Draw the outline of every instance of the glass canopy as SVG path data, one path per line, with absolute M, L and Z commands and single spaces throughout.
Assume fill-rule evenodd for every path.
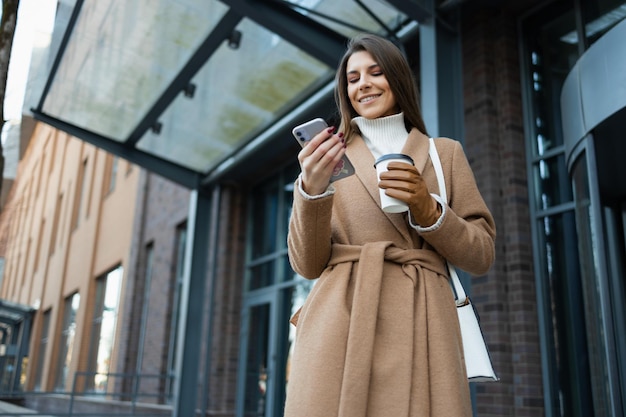
M 346 39 L 359 32 L 367 31 L 391 37 L 410 20 L 388 2 L 377 0 L 302 0 L 298 1 L 192 0 L 83 1 L 64 45 L 59 51 L 58 67 L 52 72 L 38 111 L 47 116 L 134 150 L 202 174 L 207 174 L 308 97 L 332 80 L 335 63 L 315 51 L 307 51 L 285 33 L 277 34 L 275 27 L 291 27 L 295 38 L 305 26 L 330 33 L 324 39 Z M 341 54 L 333 54 L 337 63 Z
M 136 146 L 147 152 L 153 152 L 165 158 L 184 164 L 197 171 L 207 171 L 211 165 L 238 149 L 245 140 L 249 139 L 294 105 L 301 97 L 319 85 L 320 80 L 327 81 L 332 74 L 330 68 L 248 19 L 243 19 L 236 29 L 242 35 L 238 49 L 232 49 L 226 42 L 220 46 L 192 80 L 196 92 L 192 99 L 179 94 L 160 119 L 163 123 L 163 131 L 159 134 L 149 130 Z

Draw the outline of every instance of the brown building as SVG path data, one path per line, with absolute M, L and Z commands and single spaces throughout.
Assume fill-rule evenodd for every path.
M 281 416 L 294 329 L 287 322 L 313 285 L 292 272 L 286 254 L 286 234 L 298 146 L 289 132 L 296 123 L 319 116 L 332 120 L 332 74 L 348 36 L 365 29 L 388 36 L 403 47 L 420 81 L 425 120 L 430 134 L 460 139 L 498 226 L 497 263 L 485 276 L 467 278 L 501 382 L 471 384 L 476 416 L 623 416 L 626 410 L 625 237 L 626 177 L 619 174 L 619 156 L 626 153 L 623 136 L 626 102 L 626 2 L 593 0 L 519 1 L 321 1 L 310 10 L 285 2 L 162 0 L 149 4 L 121 2 L 60 2 L 58 20 L 70 22 L 39 104 L 33 110 L 36 125 L 3 214 L 6 264 L 0 291 L 0 320 L 10 332 L 18 333 L 16 322 L 4 317 L 16 310 L 30 329 L 28 341 L 11 341 L 1 371 L 4 393 L 19 394 L 28 406 L 47 412 L 93 412 L 101 407 L 163 415 Z

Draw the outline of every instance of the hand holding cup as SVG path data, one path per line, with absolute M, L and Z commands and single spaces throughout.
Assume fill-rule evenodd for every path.
M 431 195 L 425 182 L 415 166 L 406 162 L 396 160 L 388 162 L 386 171 L 379 173 L 379 186 L 382 192 L 387 196 L 403 203 L 407 206 L 416 223 L 424 227 L 432 226 L 440 216 L 440 209 L 438 203 Z

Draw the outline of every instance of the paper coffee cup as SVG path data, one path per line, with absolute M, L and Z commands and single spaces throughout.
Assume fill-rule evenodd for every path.
M 376 159 L 375 166 L 379 182 L 381 173 L 387 171 L 387 167 L 390 162 L 402 162 L 414 165 L 414 162 L 410 156 L 404 154 L 396 153 L 394 154 L 389 154 L 383 155 Z M 386 194 L 384 189 L 379 189 L 381 205 L 382 210 L 388 213 L 401 213 L 409 210 L 407 204 L 397 199 L 390 197 Z

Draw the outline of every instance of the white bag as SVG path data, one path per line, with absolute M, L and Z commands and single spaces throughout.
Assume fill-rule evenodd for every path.
M 470 382 L 486 382 L 499 380 L 494 371 L 488 351 L 479 323 L 478 316 L 470 300 L 466 295 L 461 284 L 455 269 L 452 265 L 448 263 L 448 267 L 455 288 L 457 312 L 462 336 L 467 375 Z
M 455 300 L 462 337 L 465 361 L 468 379 L 471 382 L 479 382 L 498 381 L 499 379 L 495 374 L 484 338 L 480 327 L 478 318 L 470 299 L 466 294 L 460 281 L 454 266 L 448 262 L 447 264 L 454 289 L 455 295 Z M 429 154 L 437 176 L 440 195 L 443 200 L 447 202 L 447 194 L 440 160 L 433 140 L 431 137 L 430 142 Z

